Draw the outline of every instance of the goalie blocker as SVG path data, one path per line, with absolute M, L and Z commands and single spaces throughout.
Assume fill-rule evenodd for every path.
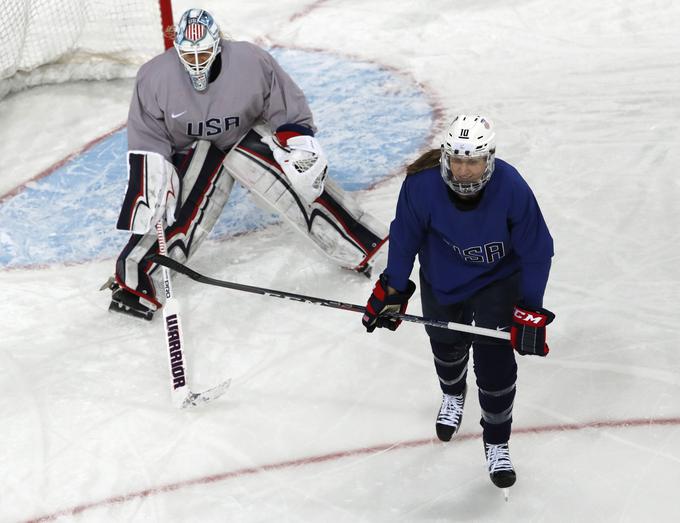
M 387 240 L 387 227 L 362 209 L 353 197 L 327 177 L 323 193 L 312 202 L 307 202 L 295 191 L 263 139 L 271 136 L 269 129 L 262 124 L 253 128 L 226 154 L 207 141 L 199 140 L 188 154 L 172 158 L 181 182 L 181 196 L 174 224 L 166 229 L 168 256 L 183 263 L 190 258 L 214 226 L 229 198 L 234 180 L 238 180 L 253 196 L 258 204 L 277 213 L 296 229 L 310 239 L 317 248 L 341 267 L 369 275 L 374 256 Z M 161 272 L 156 264 L 144 259 L 159 250 L 154 229 L 144 234 L 133 234 L 117 260 L 115 280 L 109 286 L 114 292 L 111 309 L 132 314 L 151 320 L 153 311 L 161 307 L 156 291 L 161 288 Z M 117 303 L 117 296 L 128 298 L 126 302 Z M 130 180 L 134 180 L 133 166 L 130 162 Z M 121 214 L 135 211 L 123 208 Z M 144 172 L 145 177 L 154 175 Z M 127 303 L 134 298 L 135 304 Z

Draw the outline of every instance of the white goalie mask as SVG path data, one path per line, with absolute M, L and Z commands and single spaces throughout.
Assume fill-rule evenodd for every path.
M 208 87 L 210 68 L 220 51 L 220 30 L 212 15 L 203 9 L 188 9 L 181 17 L 176 29 L 174 45 L 180 60 L 189 74 L 194 88 L 198 91 L 203 91 Z
M 477 115 L 458 115 L 450 125 L 441 148 L 440 168 L 442 177 L 453 192 L 461 196 L 470 196 L 479 192 L 487 184 L 493 173 L 495 164 L 495 129 L 493 123 L 487 118 Z M 452 170 L 452 165 L 461 165 L 467 163 L 478 165 L 479 174 L 470 179 L 470 177 L 457 176 Z

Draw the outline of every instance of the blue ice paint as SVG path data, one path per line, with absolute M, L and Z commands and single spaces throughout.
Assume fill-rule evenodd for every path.
M 351 61 L 336 54 L 285 49 L 276 49 L 271 52 L 306 93 L 320 130 L 318 136 L 329 158 L 330 175 L 348 191 L 365 188 L 393 173 L 408 155 L 423 146 L 432 124 L 433 112 L 423 92 L 409 79 L 372 63 Z M 28 265 L 79 262 L 116 256 L 127 240 L 127 234 L 114 230 L 126 183 L 125 163 L 126 131 L 121 130 L 90 148 L 44 178 L 30 184 L 20 193 L 0 204 L 0 267 L 19 267 Z M 222 237 L 249 231 L 279 222 L 277 217 L 260 210 L 240 187 L 236 187 L 211 236 Z

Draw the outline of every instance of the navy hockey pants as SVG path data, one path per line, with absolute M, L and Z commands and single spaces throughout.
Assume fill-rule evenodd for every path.
M 473 361 L 482 416 L 480 423 L 483 429 L 484 440 L 489 443 L 502 443 L 508 441 L 511 433 L 512 413 L 516 385 L 517 369 L 514 352 L 509 341 L 469 334 L 441 328 L 426 326 L 434 357 L 434 363 L 442 391 L 447 394 L 460 394 L 465 388 L 470 347 L 473 346 Z M 513 306 L 518 302 L 519 274 L 514 275 L 489 285 L 462 302 L 445 305 L 438 303 L 429 284 L 421 272 L 420 277 L 420 290 L 424 317 L 454 322 L 469 324 L 474 320 L 476 326 L 493 329 L 500 328 L 509 332 L 512 321 Z

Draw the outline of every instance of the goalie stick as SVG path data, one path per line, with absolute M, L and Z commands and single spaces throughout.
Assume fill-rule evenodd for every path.
M 173 404 L 178 408 L 184 408 L 209 402 L 218 398 L 225 393 L 230 384 L 229 379 L 212 388 L 200 393 L 192 392 L 187 384 L 187 368 L 183 350 L 184 346 L 184 339 L 181 325 L 179 305 L 173 293 L 170 277 L 170 272 L 166 266 L 162 266 L 163 287 L 166 300 L 163 309 L 163 319 L 171 383 L 171 392 Z M 163 258 L 167 259 L 167 247 L 162 219 L 156 225 L 156 229 L 159 247 L 159 252 Z
M 171 269 L 201 283 L 227 288 L 235 290 L 318 305 L 338 309 L 346 310 L 363 314 L 366 310 L 364 306 L 298 294 L 242 284 L 216 279 L 201 274 L 184 265 L 162 254 L 151 254 L 147 259 L 162 266 L 164 270 Z M 386 316 L 400 319 L 404 321 L 436 327 L 506 340 L 510 340 L 510 333 L 508 332 L 458 323 L 426 318 L 408 314 L 392 313 L 384 315 Z

